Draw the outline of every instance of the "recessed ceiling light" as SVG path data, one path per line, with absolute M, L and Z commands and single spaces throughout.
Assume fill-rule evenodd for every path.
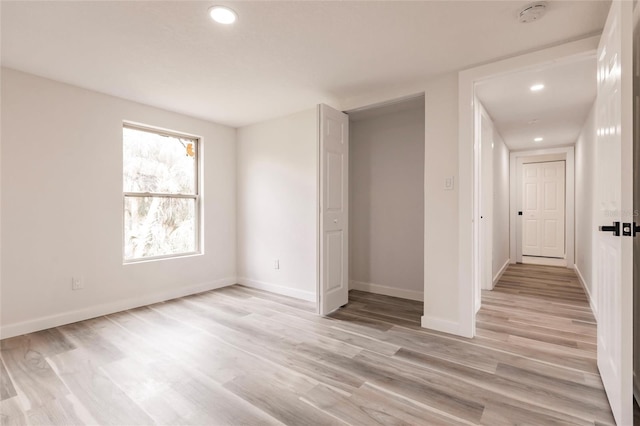
M 229 8 L 224 6 L 214 6 L 209 9 L 209 14 L 212 19 L 216 22 L 222 24 L 232 24 L 237 20 L 237 16 L 236 12 Z
M 543 141 L 543 137 L 538 137 L 534 138 L 535 143 L 536 142 L 540 142 Z
M 539 84 L 535 84 L 530 87 L 530 90 L 534 92 L 539 91 L 543 89 L 544 89 L 545 85 L 540 83 Z

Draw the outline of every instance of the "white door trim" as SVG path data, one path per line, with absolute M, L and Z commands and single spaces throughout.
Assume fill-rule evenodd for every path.
M 548 156 L 544 161 L 553 161 L 561 159 L 566 161 L 565 194 L 566 208 L 565 212 L 566 264 L 568 268 L 573 268 L 575 261 L 575 182 L 575 163 L 574 146 L 512 152 L 510 154 L 510 255 L 511 263 L 522 263 L 522 253 L 519 235 L 521 230 L 519 218 L 517 214 L 519 206 L 519 181 L 520 167 L 527 157 L 533 157 Z
M 459 257 L 458 284 L 458 295 L 459 315 L 458 334 L 465 337 L 473 337 L 475 333 L 475 301 L 479 278 L 479 272 L 474 265 L 474 252 L 479 249 L 478 233 L 479 221 L 475 220 L 478 204 L 478 200 L 475 183 L 478 157 L 474 155 L 475 149 L 474 133 L 475 85 L 482 80 L 546 64 L 568 61 L 578 60 L 595 54 L 599 41 L 599 35 L 500 61 L 459 72 L 459 133 L 458 150 L 459 160 L 458 169 L 459 191 L 459 221 L 458 251 Z

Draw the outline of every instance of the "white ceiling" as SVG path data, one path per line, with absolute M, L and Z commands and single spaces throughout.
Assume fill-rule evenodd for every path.
M 240 126 L 308 108 L 322 101 L 339 106 L 348 100 L 391 87 L 423 81 L 433 76 L 599 32 L 604 24 L 610 1 L 550 1 L 547 15 L 538 22 L 522 24 L 517 21 L 517 11 L 529 1 L 256 1 L 211 1 L 41 1 L 1 1 L 1 61 L 5 66 L 155 106 L 234 126 Z M 233 26 L 215 25 L 207 15 L 207 8 L 216 3 L 226 3 L 237 11 L 240 20 Z
M 596 97 L 596 56 L 576 61 L 572 61 L 551 66 L 507 75 L 484 82 L 476 87 L 476 94 L 493 120 L 499 132 L 510 150 L 527 150 L 575 144 L 579 134 Z M 545 89 L 533 93 L 529 87 L 538 83 L 545 84 Z M 543 142 L 534 142 L 535 137 L 544 137 Z

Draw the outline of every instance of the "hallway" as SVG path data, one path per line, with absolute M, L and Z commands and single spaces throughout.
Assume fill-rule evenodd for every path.
M 529 358 L 534 358 L 549 365 L 548 372 L 543 369 L 536 371 L 536 380 L 538 384 L 545 382 L 551 390 L 561 383 L 575 389 L 568 394 L 573 398 L 582 395 L 585 401 L 595 395 L 600 406 L 605 398 L 596 363 L 596 324 L 585 293 L 574 272 L 568 268 L 533 265 L 517 264 L 509 267 L 492 291 L 483 291 L 481 308 L 477 315 L 477 340 L 494 347 L 500 342 L 508 343 L 510 352 Z M 523 384 L 532 378 L 522 374 L 519 378 Z

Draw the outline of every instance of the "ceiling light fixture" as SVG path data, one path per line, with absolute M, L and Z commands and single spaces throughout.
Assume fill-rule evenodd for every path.
M 532 92 L 540 91 L 540 90 L 544 89 L 545 85 L 541 83 L 539 83 L 531 86 L 530 89 Z
M 229 8 L 225 6 L 214 6 L 209 9 L 209 14 L 212 19 L 216 22 L 222 24 L 228 25 L 233 23 L 237 20 L 237 16 L 236 12 Z
M 540 142 L 543 141 L 543 137 L 538 137 L 534 138 L 535 143 L 536 142 Z

